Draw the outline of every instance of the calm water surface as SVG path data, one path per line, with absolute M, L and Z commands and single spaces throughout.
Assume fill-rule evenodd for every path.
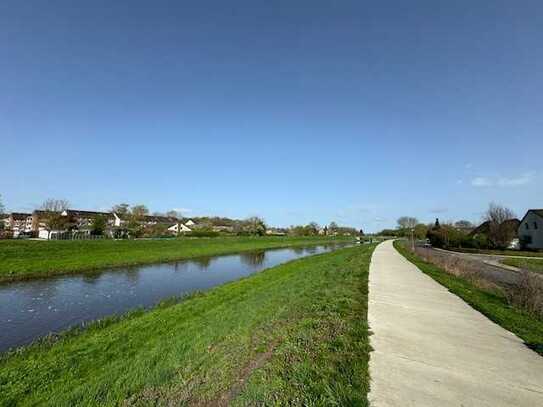
M 51 333 L 56 333 L 107 316 L 124 313 L 138 307 L 150 307 L 169 297 L 183 295 L 199 290 L 204 290 L 223 283 L 244 277 L 281 263 L 306 256 L 325 252 L 346 246 L 345 243 L 298 248 L 273 249 L 222 256 L 208 257 L 177 262 L 102 271 L 98 273 L 60 276 L 37 280 L 12 283 L 0 285 L 0 352 L 29 343 L 38 338 Z

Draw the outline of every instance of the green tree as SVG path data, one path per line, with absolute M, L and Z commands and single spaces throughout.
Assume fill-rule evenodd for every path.
M 145 232 L 145 228 L 144 224 L 145 218 L 149 213 L 148 208 L 142 204 L 132 206 L 132 207 L 128 216 L 128 222 L 126 227 L 132 237 L 141 237 Z
M 257 235 L 261 236 L 265 234 L 267 227 L 264 220 L 261 218 L 255 216 L 246 219 L 243 223 L 243 231 L 250 235 Z
M 95 217 L 92 221 L 90 231 L 92 235 L 99 236 L 103 235 L 107 227 L 107 220 L 105 216 L 99 216 Z
M 427 225 L 419 223 L 419 224 L 416 225 L 414 229 L 414 234 L 417 239 L 425 239 L 427 235 L 428 229 Z

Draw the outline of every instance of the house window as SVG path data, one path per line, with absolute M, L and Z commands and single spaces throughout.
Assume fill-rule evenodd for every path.
M 526 231 L 527 230 L 529 229 L 529 225 L 527 221 L 525 224 Z
M 538 225 L 536 221 L 534 221 L 533 226 L 534 224 L 534 229 L 538 229 Z

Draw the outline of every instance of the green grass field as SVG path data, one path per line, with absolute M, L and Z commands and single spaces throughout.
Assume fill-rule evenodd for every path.
M 314 237 L 293 238 L 288 237 L 231 237 L 227 238 L 212 238 L 153 240 L 127 240 L 71 241 L 20 241 L 12 240 L 0 241 L 0 282 L 40 277 L 49 275 L 83 271 L 111 267 L 154 263 L 171 261 L 210 255 L 226 254 L 259 249 L 309 245 L 340 240 L 342 239 Z
M 369 350 L 367 316 L 368 270 L 374 245 L 365 245 L 300 259 L 190 297 L 180 302 L 171 301 L 150 311 L 133 313 L 119 319 L 94 324 L 86 330 L 71 333 L 49 343 L 44 341 L 0 358 L 0 405 L 40 405 L 63 406 L 86 405 L 253 405 L 367 406 Z
M 475 286 L 470 282 L 465 279 L 453 275 L 430 263 L 426 262 L 411 252 L 403 245 L 401 241 L 395 241 L 394 246 L 400 253 L 425 273 L 477 310 L 502 327 L 514 333 L 526 342 L 526 344 L 540 354 L 543 355 L 543 321 L 535 316 L 510 306 L 502 293 L 484 290 Z
M 543 273 L 543 259 L 513 259 L 509 258 L 502 261 L 504 264 L 520 268 L 525 269 L 536 272 Z

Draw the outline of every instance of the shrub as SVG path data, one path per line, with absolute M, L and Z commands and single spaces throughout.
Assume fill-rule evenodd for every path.
M 220 235 L 219 232 L 214 231 L 209 229 L 198 229 L 200 230 L 195 230 L 184 234 L 184 236 L 189 237 L 217 237 Z
M 517 285 L 511 287 L 506 291 L 508 302 L 512 305 L 540 318 L 543 318 L 543 279 L 539 276 L 527 271 L 523 271 L 519 281 Z

